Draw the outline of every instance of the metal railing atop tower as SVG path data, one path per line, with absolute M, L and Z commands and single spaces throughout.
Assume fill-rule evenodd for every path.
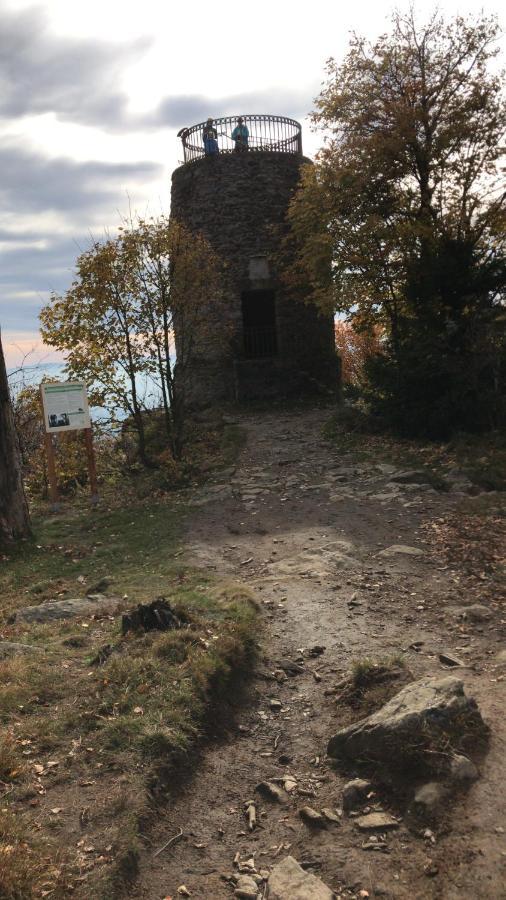
M 270 152 L 302 155 L 301 124 L 295 120 L 282 116 L 254 114 L 250 115 L 220 117 L 182 129 L 178 133 L 183 146 L 185 164 L 206 156 L 241 152 L 257 153 Z M 240 117 L 248 132 L 247 144 L 242 143 L 238 146 L 232 135 Z M 210 127 L 208 122 L 212 122 L 214 144 L 205 141 L 206 128 Z

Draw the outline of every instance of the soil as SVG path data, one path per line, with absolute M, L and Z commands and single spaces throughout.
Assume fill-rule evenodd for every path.
M 257 664 L 233 724 L 206 747 L 193 777 L 177 785 L 149 835 L 138 882 L 126 895 L 143 900 L 179 896 L 178 888 L 185 885 L 193 900 L 223 900 L 234 896 L 234 857 L 254 858 L 258 872 L 266 871 L 289 853 L 316 874 L 341 897 L 440 898 L 447 900 L 506 897 L 506 798 L 503 763 L 506 738 L 504 666 L 497 657 L 506 644 L 505 622 L 485 574 L 471 592 L 465 576 L 436 551 L 430 541 L 430 525 L 459 510 L 464 499 L 456 493 L 439 493 L 429 485 L 389 484 L 394 467 L 358 451 L 343 455 L 321 435 L 328 410 L 238 416 L 249 437 L 234 471 L 222 472 L 197 493 L 187 537 L 187 561 L 221 577 L 241 580 L 251 586 L 262 610 Z M 338 771 L 326 756 L 326 743 L 339 727 L 369 712 L 337 703 L 331 691 L 350 670 L 352 661 L 401 655 L 412 678 L 447 673 L 438 657 L 443 650 L 465 660 L 466 666 L 455 669 L 492 729 L 489 752 L 480 762 L 481 778 L 466 792 L 447 801 L 438 822 L 430 830 L 409 828 L 404 817 L 405 802 L 393 788 L 375 782 L 375 793 L 366 801 L 372 811 L 380 808 L 399 817 L 399 828 L 388 832 L 382 852 L 362 848 L 368 837 L 358 831 L 353 814 L 340 813 L 340 823 L 313 831 L 298 814 L 302 806 L 340 810 L 343 784 L 360 773 L 352 767 Z M 254 791 L 258 783 L 291 775 L 298 786 L 278 803 Z M 477 602 L 487 603 L 491 619 L 463 624 L 454 608 Z M 243 805 L 255 798 L 259 827 L 249 833 Z M 394 544 L 420 549 L 422 554 L 380 554 Z M 154 853 L 182 829 L 183 837 L 155 857 Z M 282 666 L 295 661 L 302 670 L 284 677 Z M 271 699 L 282 702 L 279 711 L 271 707 Z

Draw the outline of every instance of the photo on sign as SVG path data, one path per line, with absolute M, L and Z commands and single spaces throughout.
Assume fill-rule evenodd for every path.
M 48 418 L 50 428 L 63 427 L 70 425 L 70 421 L 69 416 L 65 413 L 63 413 L 58 415 L 54 414 L 50 414 Z

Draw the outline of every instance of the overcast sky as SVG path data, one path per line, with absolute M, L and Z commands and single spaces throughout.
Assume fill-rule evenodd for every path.
M 242 112 L 286 114 L 303 121 L 311 109 L 324 75 L 325 59 L 343 57 L 351 29 L 373 38 L 388 27 L 389 6 L 368 0 L 340 3 L 336 0 L 316 0 L 298 5 L 294 0 L 258 0 L 248 4 L 235 0 L 213 0 L 176 3 L 169 0 L 50 0 L 0 0 L 0 324 L 9 365 L 16 365 L 21 353 L 35 346 L 34 360 L 49 359 L 38 338 L 38 311 L 52 290 L 62 291 L 71 283 L 73 262 L 91 238 L 113 229 L 127 209 L 152 214 L 169 210 L 171 173 L 181 156 L 175 132 L 208 117 Z M 477 12 L 484 6 L 479 0 L 441 0 L 439 7 L 447 14 Z M 304 122 L 304 150 L 312 156 L 319 142 Z M 418 0 L 417 14 L 422 20 L 432 12 L 435 3 Z M 484 4 L 487 12 L 501 12 L 498 0 Z

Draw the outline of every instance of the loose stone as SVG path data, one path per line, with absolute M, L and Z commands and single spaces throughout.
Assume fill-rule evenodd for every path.
M 281 803 L 285 802 L 285 797 L 281 788 L 272 782 L 262 782 L 256 786 L 255 790 L 263 796 L 267 798 Z
M 300 809 L 299 814 L 303 821 L 311 827 L 320 828 L 326 828 L 326 823 L 324 817 L 319 812 L 308 806 L 306 806 Z
M 335 895 L 320 879 L 309 872 L 305 872 L 296 860 L 289 855 L 272 869 L 268 882 L 268 900 L 333 900 Z
M 385 813 L 379 812 L 366 814 L 368 815 L 358 817 L 355 822 L 360 831 L 391 830 L 399 828 L 399 822 L 391 816 Z
M 342 794 L 342 802 L 343 810 L 348 811 L 363 803 L 367 797 L 367 795 L 372 789 L 372 783 L 366 780 L 357 778 L 349 782 L 344 786 Z

